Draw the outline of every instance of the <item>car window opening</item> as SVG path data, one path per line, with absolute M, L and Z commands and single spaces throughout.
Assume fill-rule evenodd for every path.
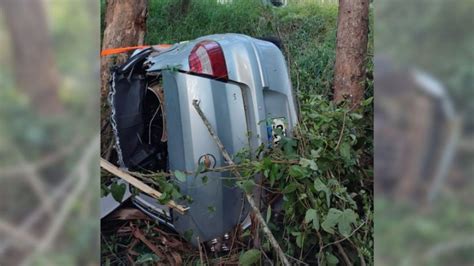
M 114 75 L 115 78 L 110 87 L 111 91 L 109 97 L 112 113 L 111 120 L 116 141 L 115 155 L 111 159 L 117 159 L 119 166 L 132 171 L 145 171 L 149 172 L 168 171 L 166 120 L 164 113 L 164 98 L 161 75 L 148 75 L 144 68 L 143 63 L 149 51 L 144 50 L 143 52 L 131 57 L 125 64 L 126 68 L 122 67 L 115 70 Z

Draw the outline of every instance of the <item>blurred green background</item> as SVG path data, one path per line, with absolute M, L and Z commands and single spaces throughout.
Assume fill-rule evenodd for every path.
M 98 88 L 99 60 L 99 4 L 96 0 L 78 1 L 67 1 L 55 0 L 49 1 L 1 0 L 0 25 L 0 178 L 2 199 L 0 203 L 0 265 L 13 265 L 25 263 L 36 265 L 97 265 L 99 261 L 99 221 L 98 217 L 99 197 L 99 92 Z M 47 107 L 51 102 L 47 96 L 33 100 L 35 80 L 39 84 L 50 72 L 57 72 L 51 79 L 51 84 L 57 84 L 48 89 L 58 96 L 56 103 L 62 108 L 52 112 L 40 112 L 38 106 Z M 20 86 L 28 80 L 33 82 L 32 88 L 26 89 Z M 18 71 L 16 67 L 29 64 L 28 70 Z M 45 67 L 42 60 L 47 60 L 51 63 Z M 23 27 L 19 30 L 14 26 Z
M 416 69 L 427 73 L 441 84 L 447 94 L 446 98 L 451 101 L 462 122 L 460 136 L 457 143 L 454 158 L 436 199 L 429 204 L 410 201 L 404 198 L 390 198 L 381 191 L 376 191 L 375 207 L 376 211 L 375 235 L 376 239 L 375 257 L 377 265 L 472 265 L 474 261 L 474 198 L 472 198 L 474 169 L 474 117 L 474 87 L 474 34 L 472 26 L 474 22 L 474 2 L 467 0 L 446 1 L 440 0 L 380 0 L 375 3 L 376 7 L 375 26 L 375 54 L 390 58 L 396 67 L 405 71 Z M 376 173 L 376 184 L 383 173 Z M 375 145 L 384 145 L 375 139 Z M 381 84 L 376 82 L 376 89 Z M 375 71 L 379 70 L 377 63 Z M 376 102 L 379 99 L 376 92 Z M 434 168 L 438 165 L 429 165 Z

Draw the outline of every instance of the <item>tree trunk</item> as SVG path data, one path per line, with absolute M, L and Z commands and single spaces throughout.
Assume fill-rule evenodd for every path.
M 365 59 L 367 51 L 368 33 L 369 0 L 339 0 L 338 26 L 337 31 L 336 56 L 334 79 L 334 101 L 337 102 L 344 100 L 351 102 L 351 106 L 357 106 L 363 100 L 365 84 Z
M 46 18 L 42 1 L 16 0 L 1 0 L 0 4 L 10 36 L 13 50 L 14 72 L 17 86 L 27 94 L 31 101 L 32 106 L 39 114 L 48 115 L 59 113 L 63 108 L 62 104 L 58 96 L 59 77 L 54 56 L 52 49 L 51 39 L 49 35 Z
M 105 28 L 102 43 L 102 50 L 114 48 L 143 45 L 146 28 L 147 8 L 148 4 L 148 0 L 107 0 L 105 16 Z M 123 63 L 127 59 L 127 54 L 110 55 L 101 58 L 101 128 L 102 126 L 101 135 L 102 139 L 101 144 L 101 155 L 110 154 L 113 142 L 111 136 L 112 136 L 110 124 L 107 123 L 110 112 L 107 100 L 108 90 L 108 83 L 110 76 L 110 68 L 115 65 Z
M 106 6 L 105 23 L 105 27 L 102 44 L 102 50 L 113 48 L 117 48 L 130 46 L 143 45 L 146 28 L 147 7 L 148 5 L 147 0 L 107 0 Z M 107 85 L 109 79 L 111 66 L 124 62 L 127 57 L 124 53 L 116 56 L 107 56 L 101 58 L 101 98 L 104 99 L 108 92 Z

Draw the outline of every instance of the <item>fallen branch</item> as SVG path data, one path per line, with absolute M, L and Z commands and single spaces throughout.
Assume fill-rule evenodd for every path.
M 247 201 L 254 212 L 257 219 L 262 227 L 263 231 L 267 237 L 270 243 L 280 259 L 283 265 L 290 265 L 289 261 L 287 260 L 286 256 L 278 243 L 274 237 L 271 231 L 265 221 L 258 207 L 251 194 L 245 193 Z M 209 133 L 216 143 L 220 150 L 224 158 L 229 165 L 235 165 L 231 157 L 218 137 L 214 131 L 210 123 L 203 112 L 199 106 L 199 100 L 193 100 L 193 105 L 209 132 Z M 240 172 L 233 170 L 234 174 L 240 179 L 241 177 Z
M 100 166 L 104 169 L 118 177 L 124 180 L 141 191 L 149 195 L 158 199 L 162 196 L 162 193 L 156 190 L 129 174 L 121 170 L 117 167 L 101 157 Z M 175 209 L 179 213 L 183 215 L 186 213 L 189 208 L 178 204 L 171 199 L 166 205 L 171 208 Z
M 134 237 L 138 239 L 144 244 L 160 258 L 162 259 L 166 257 L 165 255 L 158 247 L 145 237 L 145 235 L 141 232 L 139 228 L 134 228 L 132 232 Z
M 200 240 L 198 235 L 197 237 L 198 247 L 199 252 L 200 260 L 201 265 L 204 265 L 204 263 L 202 249 Z
M 337 243 L 335 244 L 339 252 L 343 258 L 346 265 L 353 265 L 349 258 L 348 257 L 346 253 L 342 247 L 340 243 Z

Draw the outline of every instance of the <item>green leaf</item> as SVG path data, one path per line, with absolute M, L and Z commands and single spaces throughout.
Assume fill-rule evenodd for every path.
M 341 211 L 337 209 L 331 208 L 328 213 L 324 221 L 321 225 L 322 229 L 331 234 L 334 234 L 334 227 L 336 226 L 339 217 L 342 212 Z
M 134 187 L 130 187 L 130 191 L 133 196 L 136 196 L 140 194 L 141 192 L 140 190 Z
M 328 213 L 324 222 L 320 225 L 325 231 L 331 234 L 334 234 L 334 229 L 337 224 L 339 231 L 343 236 L 348 237 L 352 231 L 351 224 L 356 224 L 357 214 L 351 209 L 346 209 L 343 211 L 337 209 L 331 208 Z
M 241 236 L 243 238 L 249 237 L 251 234 L 250 230 L 248 229 L 244 231 L 243 232 Z
M 361 105 L 364 106 L 370 105 L 373 101 L 373 97 L 370 97 L 366 99 L 367 100 L 362 101 Z
M 165 205 L 163 204 L 167 204 L 171 199 L 170 196 L 167 192 L 163 192 L 161 196 L 158 199 L 159 203 Z
M 270 169 L 265 169 L 264 171 L 264 175 L 267 179 L 268 178 L 270 173 Z
M 271 217 L 271 206 L 268 206 L 266 214 L 266 223 L 268 223 Z
M 186 182 L 187 179 L 186 174 L 178 170 L 177 169 L 174 173 L 175 176 L 177 180 L 183 183 Z
M 216 211 L 216 207 L 214 206 L 208 206 L 208 212 L 210 213 L 214 213 Z
M 293 139 L 286 137 L 282 136 L 281 141 L 281 142 L 285 155 L 291 155 L 295 154 L 297 145 L 297 142 Z
M 240 255 L 239 259 L 239 263 L 243 266 L 249 266 L 258 262 L 260 259 L 261 254 L 259 250 L 257 249 L 251 249 L 247 251 Z
M 355 134 L 349 134 L 349 136 L 351 139 L 351 144 L 355 144 L 356 142 L 357 137 L 356 136 Z
M 343 213 L 341 215 L 339 219 L 338 225 L 339 231 L 343 236 L 348 237 L 352 231 L 351 223 L 352 224 L 356 225 L 357 214 L 351 209 L 345 209 Z
M 184 198 L 188 204 L 192 204 L 194 202 L 193 198 L 188 195 L 185 195 Z
M 173 189 L 171 193 L 172 198 L 176 200 L 182 198 L 183 195 L 176 189 Z
M 106 186 L 103 183 L 101 186 L 101 197 L 105 197 L 110 193 L 110 189 Z
M 201 162 L 201 164 L 200 162 L 196 170 L 195 171 L 194 175 L 195 177 L 199 174 L 203 172 L 206 168 L 204 164 L 204 163 Z
M 110 191 L 112 195 L 112 196 L 116 201 L 121 203 L 126 190 L 126 185 L 123 183 L 120 184 L 116 183 L 112 183 L 111 188 L 110 186 Z
M 316 159 L 318 159 L 320 157 L 320 153 L 322 149 L 321 147 L 316 150 L 313 150 L 313 148 L 310 152 L 311 154 L 311 158 Z
M 208 176 L 205 175 L 201 177 L 201 180 L 203 184 L 207 184 L 208 180 Z
M 276 181 L 280 179 L 283 175 L 283 171 L 280 170 L 281 168 L 279 164 L 274 164 L 271 166 L 271 170 L 269 174 L 270 185 L 273 186 L 275 182 Z
M 319 221 L 317 213 L 318 212 L 314 209 L 309 209 L 306 211 L 305 220 L 304 218 L 305 223 L 309 223 L 312 222 L 313 227 L 315 230 L 319 230 Z
M 135 263 L 138 264 L 146 264 L 144 263 L 150 264 L 150 262 L 156 262 L 160 260 L 160 259 L 156 254 L 152 253 L 144 253 L 146 254 L 141 254 L 137 259 Z
M 303 248 L 304 242 L 304 235 L 302 234 L 296 237 L 296 243 L 299 248 Z
M 297 184 L 295 183 L 291 183 L 285 187 L 282 192 L 282 193 L 287 194 L 294 192 L 297 188 Z
M 247 179 L 249 180 L 239 181 L 236 184 L 248 194 L 252 193 L 253 189 L 255 185 L 255 182 L 251 179 Z
M 339 150 L 340 154 L 343 158 L 345 161 L 349 161 L 351 158 L 350 151 L 351 147 L 349 143 L 345 142 L 344 142 L 340 145 Z
M 362 119 L 363 117 L 363 115 L 356 113 L 350 113 L 349 115 L 352 119 L 357 120 Z
M 271 158 L 267 157 L 266 157 L 262 160 L 262 167 L 265 169 L 270 169 L 273 164 Z
M 324 192 L 326 196 L 326 198 L 327 206 L 330 207 L 330 198 L 332 194 L 332 193 L 328 187 L 324 184 L 320 178 L 317 178 L 314 182 L 314 188 L 319 192 Z
M 296 245 L 300 248 L 302 248 L 304 243 L 304 234 L 301 232 L 292 232 L 291 234 L 296 237 Z
M 337 265 L 339 262 L 338 258 L 331 253 L 330 252 L 326 252 L 326 260 L 329 266 L 330 265 Z
M 307 176 L 305 169 L 298 165 L 292 165 L 289 169 L 289 174 L 290 176 L 298 179 Z
M 185 239 L 186 240 L 189 242 L 191 241 L 194 233 L 192 229 L 189 229 L 185 231 L 183 236 Z
M 318 169 L 316 162 L 314 160 L 304 159 L 306 158 L 301 158 L 299 162 L 300 165 L 305 168 L 309 168 L 314 171 L 317 171 Z

